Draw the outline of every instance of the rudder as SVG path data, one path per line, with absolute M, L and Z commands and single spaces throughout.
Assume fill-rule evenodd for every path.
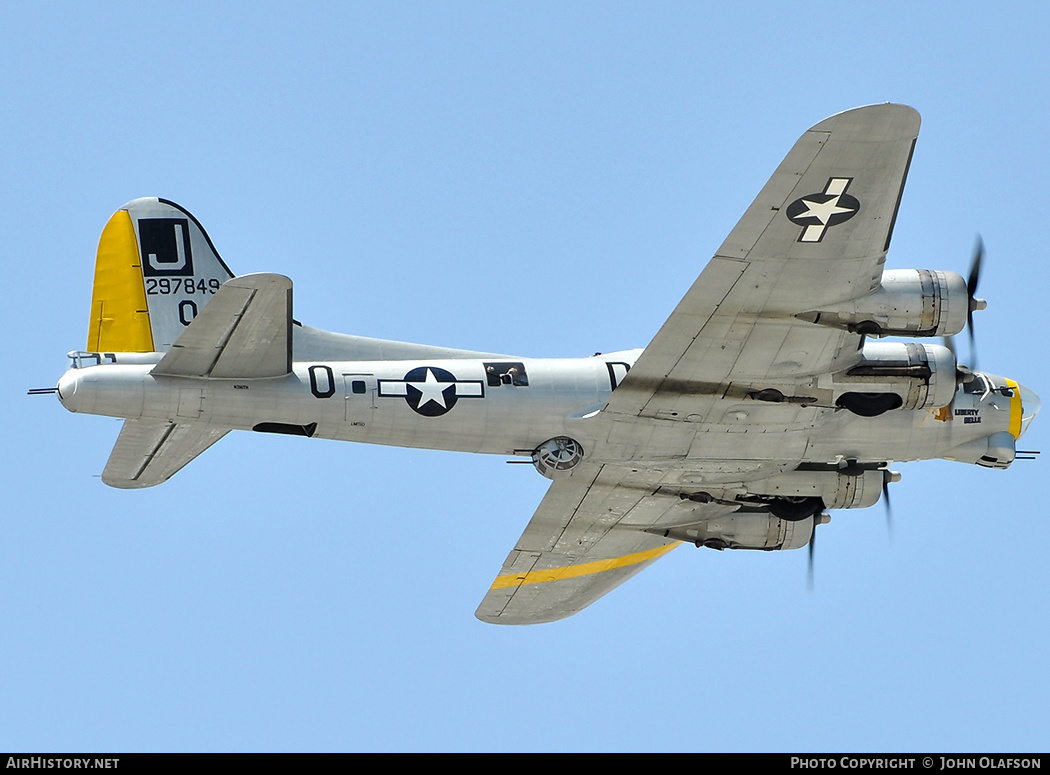
M 218 290 L 233 274 L 219 256 L 206 232 L 194 216 L 175 203 L 160 198 L 140 198 L 126 204 L 113 215 L 102 232 L 97 253 L 87 348 L 90 352 L 165 352 Z

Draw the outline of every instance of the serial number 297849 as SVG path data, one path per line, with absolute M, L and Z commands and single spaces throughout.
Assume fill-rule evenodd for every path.
M 185 278 L 146 278 L 146 295 L 166 295 L 182 293 L 187 294 L 216 294 L 221 284 L 219 280 L 214 278 L 205 280 L 187 277 Z

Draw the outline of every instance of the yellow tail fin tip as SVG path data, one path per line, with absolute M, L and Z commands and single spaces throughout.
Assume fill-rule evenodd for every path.
M 112 217 L 102 232 L 97 253 L 87 350 L 93 352 L 151 352 L 154 348 L 137 240 L 130 215 L 126 210 L 119 210 Z

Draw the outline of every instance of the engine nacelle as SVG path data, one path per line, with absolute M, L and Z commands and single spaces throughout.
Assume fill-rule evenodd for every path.
M 953 272 L 908 269 L 884 271 L 879 289 L 865 297 L 822 309 L 800 314 L 799 318 L 810 322 L 836 327 L 871 336 L 952 336 L 962 331 L 965 326 L 969 309 L 969 296 L 964 278 Z
M 664 536 L 714 549 L 733 549 L 774 550 L 802 548 L 808 543 L 812 535 L 814 520 L 786 521 L 766 512 L 737 512 L 688 525 L 679 526 L 660 533 Z
M 748 493 L 754 495 L 789 499 L 820 498 L 827 509 L 842 509 L 867 508 L 877 503 L 881 496 L 884 475 L 881 469 L 857 469 L 846 467 L 841 470 L 799 470 L 747 484 Z
M 867 342 L 863 349 L 861 362 L 848 370 L 831 375 L 830 380 L 835 405 L 862 416 L 873 417 L 892 409 L 902 408 L 910 410 L 940 408 L 950 404 L 955 393 L 957 382 L 955 356 L 948 348 L 938 344 L 890 342 Z

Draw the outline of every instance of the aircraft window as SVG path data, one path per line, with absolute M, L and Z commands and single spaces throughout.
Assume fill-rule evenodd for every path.
M 969 382 L 963 384 L 963 388 L 964 392 L 970 394 L 984 394 L 988 390 L 986 381 L 984 377 L 980 375 L 975 375 L 975 378 Z
M 366 394 L 366 383 L 362 380 L 353 380 L 351 383 L 351 389 L 353 394 Z
M 115 353 L 104 353 L 76 351 L 72 351 L 67 354 L 72 362 L 72 368 L 86 368 L 95 365 L 99 365 L 103 363 L 116 363 L 117 359 Z
M 484 364 L 488 387 L 498 387 L 502 385 L 528 386 L 529 382 L 523 362 L 494 362 Z

